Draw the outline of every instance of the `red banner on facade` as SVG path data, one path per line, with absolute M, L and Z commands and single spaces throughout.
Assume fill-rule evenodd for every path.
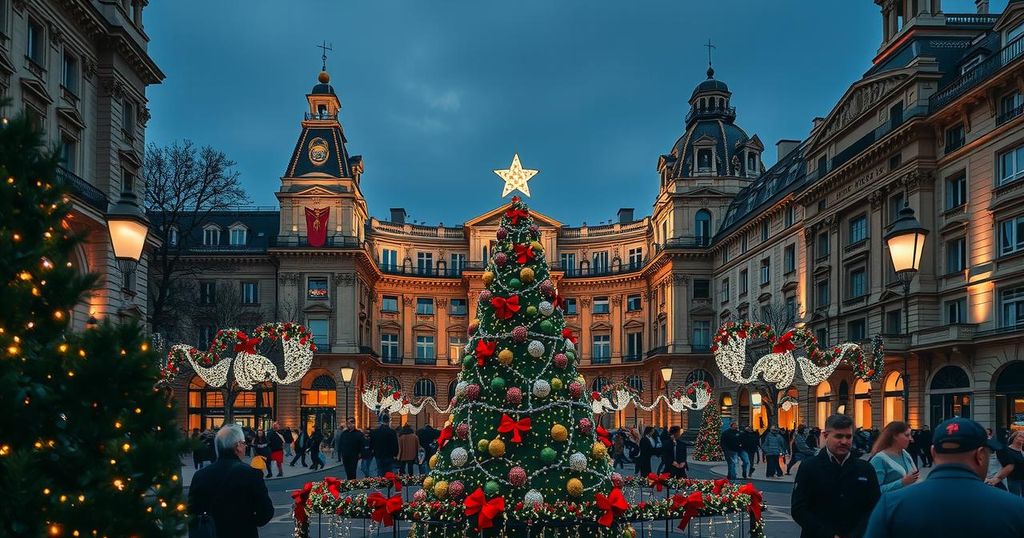
M 326 242 L 329 207 L 312 209 L 307 207 L 305 210 L 308 244 L 312 247 L 322 247 Z

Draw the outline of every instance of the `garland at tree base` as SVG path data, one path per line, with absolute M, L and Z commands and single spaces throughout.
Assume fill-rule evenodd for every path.
M 703 480 L 669 478 L 667 474 L 644 477 L 613 475 L 614 490 L 606 497 L 601 495 L 595 501 L 540 503 L 530 505 L 520 500 L 507 506 L 501 496 L 486 498 L 481 489 L 469 495 L 460 491 L 457 497 L 429 500 L 418 490 L 411 502 L 405 502 L 399 491 L 401 487 L 420 483 L 419 477 L 389 474 L 385 477 L 341 481 L 330 476 L 319 482 L 310 482 L 292 494 L 294 501 L 295 537 L 309 538 L 309 518 L 313 515 L 324 515 L 344 519 L 368 519 L 387 527 L 399 520 L 414 523 L 420 523 L 418 536 L 427 536 L 454 528 L 476 533 L 488 529 L 559 528 L 585 526 L 588 532 L 596 536 L 635 536 L 630 523 L 670 520 L 680 520 L 679 529 L 685 529 L 691 519 L 741 514 L 750 516 L 750 538 L 765 537 L 762 513 L 765 508 L 762 495 L 751 483 L 736 485 L 725 479 Z M 665 490 L 663 498 L 629 504 L 620 493 L 622 487 L 651 488 L 658 492 Z M 397 494 L 388 496 L 379 492 L 351 495 L 345 493 L 368 489 L 383 489 L 389 494 L 394 490 Z M 683 492 L 670 494 L 673 490 Z

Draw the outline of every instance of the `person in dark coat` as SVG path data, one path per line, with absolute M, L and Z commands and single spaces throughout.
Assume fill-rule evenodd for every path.
M 932 467 L 933 463 L 932 450 L 932 446 L 933 432 L 930 430 L 928 425 L 924 425 L 921 431 L 921 440 L 918 445 L 922 462 L 921 467 Z
M 215 443 L 218 456 L 215 463 L 197 471 L 193 477 L 188 494 L 188 512 L 194 525 L 202 514 L 208 514 L 213 520 L 218 536 L 245 538 L 258 537 L 258 528 L 267 524 L 274 515 L 274 508 L 260 471 L 250 467 L 241 461 L 245 453 L 245 436 L 239 425 L 231 424 L 221 428 L 216 435 Z
M 737 464 L 737 458 L 741 460 L 743 479 L 747 478 L 747 470 L 749 466 L 749 460 L 744 461 L 740 455 L 743 451 L 740 437 L 740 433 L 737 422 L 731 422 L 729 426 L 721 435 L 720 441 L 727 464 L 727 476 L 729 480 L 737 480 L 736 468 Z
M 371 446 L 376 462 L 378 476 L 383 477 L 388 472 L 392 471 L 395 458 L 398 454 L 398 437 L 396 432 L 390 426 L 390 417 L 386 414 L 380 416 L 379 423 L 379 427 L 371 432 Z
M 687 478 L 688 462 L 688 447 L 693 444 L 681 439 L 682 429 L 678 426 L 672 426 L 669 431 L 668 439 L 665 443 L 663 450 L 666 471 L 673 477 L 678 478 Z
M 301 464 L 303 467 L 307 467 L 306 460 L 306 454 L 308 450 L 308 444 L 309 438 L 305 430 L 305 426 L 302 427 L 304 428 L 295 435 L 295 454 L 289 465 L 294 467 L 296 462 L 301 460 Z
M 801 528 L 801 538 L 858 538 L 862 536 L 869 516 L 881 494 L 874 468 L 866 461 L 858 459 L 851 454 L 853 435 L 852 421 L 848 416 L 837 414 L 827 418 L 824 434 L 824 448 L 815 456 L 804 461 L 797 470 L 791 502 L 791 513 L 794 520 Z
M 937 464 L 923 482 L 911 488 L 901 489 L 884 495 L 872 512 L 865 536 L 871 538 L 881 538 L 911 536 L 984 536 L 1017 537 L 1024 536 L 1024 500 L 987 484 L 983 481 L 987 474 L 991 455 L 1000 446 L 998 442 L 988 438 L 982 426 L 973 420 L 956 417 L 939 424 L 933 438 L 933 457 Z
M 311 460 L 310 470 L 316 470 L 324 467 L 324 464 L 321 460 L 321 452 L 320 454 L 321 445 L 324 439 L 323 435 L 319 427 L 316 427 L 311 435 L 310 435 L 308 443 L 308 448 Z
M 746 472 L 752 477 L 755 469 L 754 462 L 759 463 L 758 457 L 760 445 L 760 438 L 756 431 L 750 426 L 746 426 L 740 436 L 741 448 L 746 452 L 749 463 L 749 468 Z
M 341 455 L 347 479 L 351 480 L 357 478 L 357 467 L 360 455 L 363 445 L 363 434 L 359 430 L 355 428 L 355 417 L 348 417 L 344 430 L 341 431 L 339 445 L 337 449 Z
M 645 428 L 644 433 L 639 443 L 639 455 L 637 463 L 638 472 L 641 477 L 645 477 L 652 472 L 652 468 L 651 459 L 655 452 L 655 433 L 653 427 L 649 426 Z
M 362 446 L 359 455 L 361 469 L 364 477 L 370 477 L 371 475 L 370 468 L 373 457 L 373 452 L 370 439 L 370 430 L 368 429 L 360 433 L 362 434 Z
M 424 449 L 425 460 L 428 461 L 437 451 L 437 444 L 436 442 L 441 432 L 435 428 L 428 422 L 416 432 L 420 445 Z

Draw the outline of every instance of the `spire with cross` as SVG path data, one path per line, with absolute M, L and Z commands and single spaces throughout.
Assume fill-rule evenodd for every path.
M 709 37 L 707 44 L 703 45 L 708 49 L 708 66 L 707 74 L 709 79 L 714 78 L 714 70 L 712 66 L 712 50 L 718 47 L 713 45 L 711 40 Z
M 327 50 L 333 51 L 333 46 L 325 41 L 320 45 L 315 46 L 322 49 L 322 71 L 326 71 Z

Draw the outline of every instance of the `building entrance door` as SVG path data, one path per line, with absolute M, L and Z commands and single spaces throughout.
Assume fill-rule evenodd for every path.
M 311 435 L 315 428 L 319 428 L 324 439 L 330 439 L 337 424 L 336 413 L 336 408 L 304 407 L 301 410 L 301 420 L 307 435 Z
M 1017 361 L 1005 368 L 998 377 L 995 386 L 997 439 L 1003 442 L 1011 431 L 1024 430 L 1024 361 Z

